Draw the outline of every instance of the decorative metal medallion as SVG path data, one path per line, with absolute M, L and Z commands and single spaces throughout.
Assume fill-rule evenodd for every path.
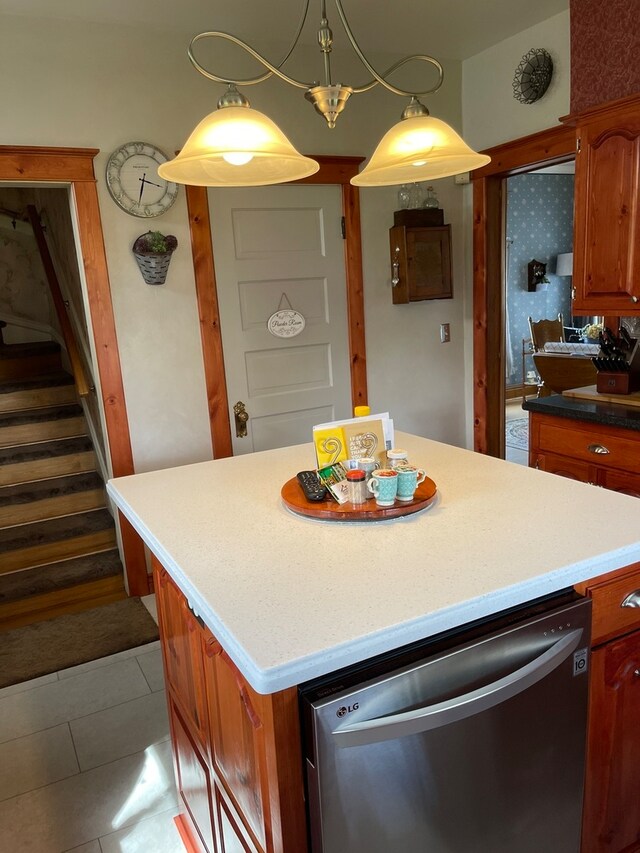
M 515 98 L 522 103 L 531 104 L 539 100 L 545 93 L 551 81 L 553 72 L 553 62 L 549 53 L 543 48 L 532 49 L 523 56 L 516 70 L 512 85 Z

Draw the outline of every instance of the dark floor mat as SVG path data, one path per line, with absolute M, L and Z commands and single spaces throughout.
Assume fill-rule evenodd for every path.
M 159 637 L 157 625 L 139 598 L 129 598 L 79 613 L 63 616 L 0 634 L 0 687 L 11 685 L 155 641 Z

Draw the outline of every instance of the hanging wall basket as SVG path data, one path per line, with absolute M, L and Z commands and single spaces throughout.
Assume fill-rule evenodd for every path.
M 173 252 L 177 247 L 177 239 L 171 235 L 164 236 L 159 232 L 149 232 L 137 238 L 133 245 L 133 253 L 145 283 L 152 285 L 160 285 L 165 283 L 170 262 Z

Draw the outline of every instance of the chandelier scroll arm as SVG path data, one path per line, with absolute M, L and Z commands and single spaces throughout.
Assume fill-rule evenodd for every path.
M 418 54 L 405 57 L 395 63 L 379 75 L 368 63 L 365 63 L 367 68 L 374 74 L 374 78 L 367 83 L 357 87 L 352 87 L 354 94 L 362 93 L 370 90 L 380 83 L 382 85 L 390 91 L 401 96 L 420 97 L 436 92 L 442 86 L 444 75 L 444 71 L 439 61 L 428 55 L 422 55 Z M 399 68 L 413 60 L 424 61 L 434 65 L 438 71 L 438 79 L 434 86 L 426 90 L 418 92 L 404 90 L 394 86 L 385 79 Z
M 418 97 L 435 92 L 442 85 L 444 74 L 442 66 L 435 58 L 427 55 L 416 55 L 404 58 L 390 68 L 382 75 L 378 73 L 368 60 L 359 45 L 350 26 L 343 8 L 341 0 L 335 0 L 336 9 L 351 45 L 361 62 L 375 79 L 361 87 L 353 87 L 354 93 L 361 93 L 373 88 L 376 84 L 380 84 L 390 91 L 398 95 Z M 385 78 L 390 73 L 413 59 L 429 62 L 435 66 L 439 73 L 439 79 L 435 86 L 425 91 L 415 92 L 403 90 L 389 83 Z
M 296 45 L 299 34 L 298 30 L 295 41 L 279 66 L 274 65 L 249 45 L 240 39 L 230 34 L 219 31 L 207 31 L 196 35 L 189 44 L 188 55 L 190 61 L 197 71 L 207 78 L 219 83 L 226 84 L 232 83 L 236 85 L 251 85 L 263 82 L 274 74 L 284 81 L 298 88 L 308 89 L 315 84 L 296 80 L 283 72 L 280 67 L 288 58 Z M 194 45 L 199 41 L 206 38 L 220 38 L 230 42 L 240 47 L 268 69 L 264 74 L 253 78 L 235 79 L 218 76 L 204 68 L 195 57 L 193 50 Z

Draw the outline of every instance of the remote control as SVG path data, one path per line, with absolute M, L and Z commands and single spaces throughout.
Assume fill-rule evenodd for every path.
M 297 478 L 307 500 L 311 502 L 316 502 L 325 500 L 327 493 L 326 487 L 320 483 L 315 471 L 302 471 L 297 474 Z

